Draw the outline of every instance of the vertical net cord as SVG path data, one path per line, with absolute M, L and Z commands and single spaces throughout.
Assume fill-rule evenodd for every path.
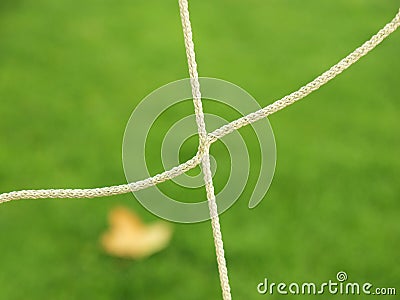
M 296 91 L 255 112 L 253 112 L 219 128 L 208 134 L 208 139 L 201 147 L 196 155 L 192 158 L 184 163 L 151 177 L 126 184 L 94 188 L 82 189 L 78 188 L 70 189 L 50 189 L 28 190 L 22 190 L 5 193 L 0 193 L 0 204 L 15 200 L 26 199 L 46 199 L 67 198 L 72 199 L 105 197 L 123 194 L 144 189 L 166 181 L 182 174 L 198 165 L 204 156 L 203 145 L 209 145 L 226 135 L 238 129 L 253 123 L 285 108 L 304 98 L 332 80 L 371 51 L 390 35 L 400 27 L 400 9 L 394 18 L 367 41 L 329 69 Z
M 188 8 L 188 0 L 179 0 L 180 13 L 183 29 L 186 52 L 188 63 L 194 106 L 199 137 L 199 152 L 204 152 L 201 162 L 210 213 L 212 229 L 216 253 L 218 267 L 223 299 L 228 300 L 232 299 L 230 288 L 224 251 L 223 242 L 219 219 L 210 165 L 209 153 L 210 143 L 207 137 L 207 135 L 201 98 L 200 86 L 195 57 L 194 45 L 192 36 L 192 32 Z

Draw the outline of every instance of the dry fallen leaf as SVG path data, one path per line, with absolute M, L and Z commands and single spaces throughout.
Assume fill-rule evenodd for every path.
M 163 249 L 169 244 L 172 234 L 172 229 L 166 222 L 158 221 L 148 225 L 143 223 L 133 212 L 123 207 L 117 207 L 110 212 L 109 217 L 110 228 L 102 237 L 102 246 L 107 253 L 114 256 L 135 259 L 147 257 Z

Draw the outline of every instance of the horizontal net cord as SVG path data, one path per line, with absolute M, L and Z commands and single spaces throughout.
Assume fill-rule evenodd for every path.
M 171 169 L 158 174 L 149 178 L 131 183 L 106 187 L 82 189 L 49 189 L 27 190 L 23 190 L 0 194 L 0 204 L 6 202 L 14 200 L 31 199 L 55 199 L 74 198 L 78 199 L 85 198 L 94 198 L 111 196 L 125 194 L 134 191 L 138 191 L 155 185 L 176 177 L 197 166 L 200 162 L 203 155 L 198 152 L 193 158 Z
M 226 135 L 244 126 L 251 124 L 284 108 L 307 96 L 334 78 L 352 65 L 372 50 L 400 26 L 400 9 L 395 18 L 369 40 L 327 71 L 296 91 L 255 112 L 251 113 L 217 129 L 207 135 L 207 140 L 205 144 L 211 144 Z M 197 166 L 201 161 L 205 153 L 204 148 L 200 148 L 198 152 L 193 158 L 178 166 L 149 178 L 131 183 L 100 188 L 80 189 L 54 189 L 32 190 L 23 190 L 0 194 L 0 204 L 8 201 L 26 199 L 65 198 L 93 198 L 110 196 L 128 193 L 132 191 L 136 191 L 150 187 L 176 177 Z

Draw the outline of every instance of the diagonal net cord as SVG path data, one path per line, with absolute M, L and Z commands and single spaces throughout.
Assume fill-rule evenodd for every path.
M 324 73 L 296 91 L 255 112 L 251 113 L 228 124 L 208 134 L 206 144 L 210 144 L 235 130 L 268 116 L 300 100 L 327 83 L 371 51 L 400 26 L 400 9 L 394 18 L 366 42 Z M 0 194 L 0 204 L 11 201 L 24 199 L 89 198 L 105 197 L 123 194 L 144 189 L 178 176 L 193 168 L 199 164 L 205 153 L 204 149 L 200 148 L 196 155 L 186 162 L 149 178 L 126 184 L 98 188 L 78 189 L 54 189 L 24 190 L 5 193 Z
M 180 175 L 202 163 L 203 170 L 214 238 L 221 284 L 224 300 L 231 299 L 230 289 L 225 259 L 221 232 L 210 167 L 209 154 L 209 148 L 212 143 L 235 130 L 255 122 L 276 112 L 300 100 L 330 81 L 372 50 L 400 26 L 400 10 L 391 22 L 387 24 L 378 33 L 331 68 L 298 90 L 255 112 L 249 114 L 217 129 L 207 135 L 201 101 L 201 96 L 190 23 L 187 0 L 179 0 L 180 9 L 192 88 L 193 98 L 199 135 L 199 148 L 197 153 L 193 158 L 178 166 L 149 178 L 126 184 L 107 187 L 87 189 L 60 189 L 24 190 L 0 194 L 0 204 L 13 200 L 26 199 L 65 198 L 90 198 L 103 197 L 123 194 L 147 188 Z
M 209 150 L 211 144 L 208 141 L 201 98 L 200 86 L 195 55 L 194 45 L 192 37 L 192 32 L 188 8 L 188 0 L 179 0 L 180 13 L 183 29 L 186 52 L 188 63 L 194 106 L 199 137 L 199 152 L 204 152 L 201 162 L 209 208 L 214 242 L 215 247 L 222 294 L 224 300 L 231 300 L 231 295 L 228 274 L 224 252 L 223 242 L 219 219 L 211 169 L 210 165 Z

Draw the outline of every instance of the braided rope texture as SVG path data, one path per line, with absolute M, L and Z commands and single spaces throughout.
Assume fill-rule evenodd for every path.
M 392 21 L 387 24 L 366 42 L 328 70 L 307 84 L 296 91 L 255 112 L 251 113 L 217 129 L 207 135 L 207 139 L 205 145 L 212 143 L 235 130 L 268 116 L 300 100 L 327 83 L 352 65 L 372 50 L 397 29 L 400 25 L 400 10 Z M 144 189 L 178 176 L 195 167 L 200 164 L 203 157 L 206 153 L 205 149 L 199 149 L 196 155 L 192 158 L 184 163 L 149 178 L 131 183 L 100 188 L 80 189 L 54 189 L 24 190 L 5 193 L 0 194 L 0 204 L 13 200 L 32 199 L 79 198 L 92 198 L 112 196 L 127 193 Z
M 209 208 L 210 215 L 218 268 L 223 300 L 231 300 L 231 292 L 229 282 L 222 236 L 220 225 L 217 205 L 212 177 L 209 153 L 210 143 L 208 142 L 201 97 L 200 86 L 195 55 L 194 43 L 192 36 L 192 31 L 188 8 L 188 0 L 179 0 L 179 5 L 183 31 L 191 85 L 196 119 L 199 137 L 199 152 L 204 152 L 201 162 Z

